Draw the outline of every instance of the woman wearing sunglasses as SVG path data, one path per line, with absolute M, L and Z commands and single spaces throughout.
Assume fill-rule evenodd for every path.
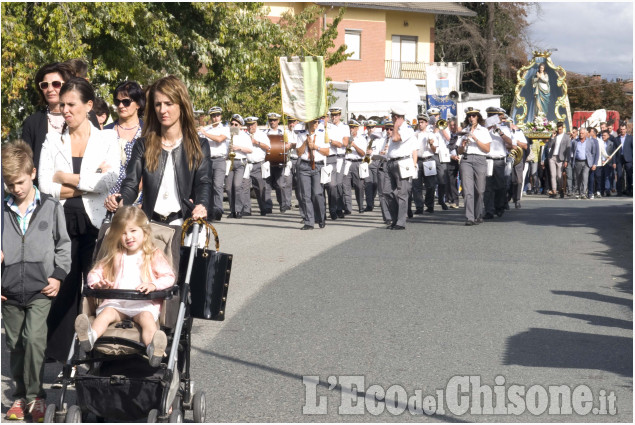
M 125 81 L 118 85 L 113 94 L 113 102 L 117 109 L 118 115 L 118 119 L 104 128 L 116 130 L 121 154 L 121 167 L 118 180 L 110 193 L 118 193 L 122 182 L 126 175 L 126 168 L 131 156 L 133 147 L 138 138 L 141 137 L 143 125 L 142 115 L 145 108 L 145 96 L 143 90 L 137 82 L 133 81 Z
M 54 132 L 61 134 L 64 123 L 64 118 L 60 108 L 60 91 L 63 84 L 73 76 L 73 71 L 67 64 L 55 62 L 45 65 L 39 69 L 35 76 L 35 83 L 36 89 L 39 95 L 39 104 L 41 108 L 26 119 L 23 124 L 22 131 L 22 139 L 29 144 L 33 151 L 34 157 L 34 163 L 38 167 L 42 146 L 48 132 Z M 37 177 L 34 184 L 38 184 Z
M 121 205 L 132 205 L 138 196 L 140 182 L 143 181 L 144 196 L 141 206 L 148 217 L 157 222 L 168 224 L 181 225 L 190 214 L 195 219 L 207 217 L 207 210 L 210 201 L 211 183 L 209 176 L 210 160 L 210 148 L 207 139 L 199 138 L 196 128 L 192 104 L 186 86 L 176 76 L 168 76 L 158 80 L 148 88 L 144 118 L 145 123 L 142 136 L 134 145 L 120 189 L 121 201 L 117 193 L 108 196 L 105 205 L 108 210 L 114 211 Z M 195 204 L 194 209 L 190 212 L 188 199 Z

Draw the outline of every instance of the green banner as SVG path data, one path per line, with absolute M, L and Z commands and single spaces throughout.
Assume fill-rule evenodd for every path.
M 280 57 L 281 81 L 282 112 L 305 122 L 315 119 L 327 113 L 325 66 L 323 57 Z

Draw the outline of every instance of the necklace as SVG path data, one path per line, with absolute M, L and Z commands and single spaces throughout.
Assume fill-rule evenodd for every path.
M 56 130 L 57 132 L 61 132 L 62 128 L 63 128 L 63 124 L 56 125 L 51 119 L 51 116 L 61 116 L 61 114 L 53 114 L 50 110 L 48 106 L 47 107 L 47 118 L 48 122 L 52 128 Z
M 124 127 L 118 123 L 117 126 L 123 130 L 127 130 L 128 131 L 136 129 L 138 126 L 139 128 L 139 124 L 138 122 L 135 126 L 128 128 Z
M 177 145 L 182 141 L 182 137 L 178 139 L 171 143 L 167 143 L 164 139 L 161 140 L 161 144 L 165 147 L 168 148 L 172 148 Z

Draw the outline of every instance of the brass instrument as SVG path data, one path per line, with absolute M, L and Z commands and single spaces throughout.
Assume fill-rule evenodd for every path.
M 519 164 L 522 160 L 524 153 L 523 149 L 519 146 L 515 146 L 510 152 L 508 155 L 508 157 L 514 160 L 513 166 L 514 165 L 515 166 Z
M 447 121 L 443 119 L 439 119 L 435 124 L 435 128 L 437 128 L 441 130 L 445 130 L 448 126 L 448 122 Z
M 234 166 L 233 162 L 236 156 L 236 154 L 233 150 L 233 146 L 234 136 L 236 136 L 240 134 L 240 129 L 237 127 L 231 127 L 230 130 L 230 140 L 228 157 L 230 161 L 230 171 L 232 171 Z
M 371 158 L 369 154 L 367 152 L 363 159 L 364 164 L 365 163 L 369 163 L 371 162 Z M 373 148 L 372 147 L 374 139 L 370 137 L 369 138 L 370 140 L 367 146 L 366 152 L 367 151 Z

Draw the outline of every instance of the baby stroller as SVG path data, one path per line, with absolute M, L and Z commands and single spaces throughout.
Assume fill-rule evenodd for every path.
M 81 311 L 89 316 L 92 324 L 100 298 L 135 300 L 163 299 L 158 324 L 168 337 L 166 352 L 169 356 L 156 369 L 149 365 L 145 346 L 141 340 L 141 329 L 132 319 L 111 324 L 89 352 L 84 353 L 80 348 L 78 339 L 74 338 L 67 362 L 63 367 L 62 389 L 58 404 L 47 405 L 44 422 L 56 422 L 79 423 L 91 413 L 101 422 L 106 418 L 118 421 L 137 421 L 145 418 L 149 422 L 183 422 L 185 410 L 192 410 L 194 422 L 205 422 L 206 409 L 205 392 L 194 390 L 194 381 L 190 379 L 191 332 L 193 319 L 191 312 L 190 278 L 194 262 L 201 249 L 183 248 L 186 231 L 191 228 L 191 247 L 198 247 L 199 227 L 211 228 L 214 234 L 218 252 L 218 236 L 210 223 L 188 219 L 182 227 L 151 223 L 156 246 L 170 258 L 178 278 L 174 287 L 145 294 L 132 290 L 108 289 L 104 290 L 84 288 Z M 215 306 L 222 310 L 211 320 L 223 320 L 232 259 L 231 255 L 223 254 L 225 259 L 223 266 L 227 272 L 221 285 L 215 285 L 217 292 L 213 297 L 217 302 Z M 101 258 L 100 246 L 109 225 L 108 215 L 101 228 L 93 260 Z M 71 383 L 75 386 L 78 405 L 67 406 L 66 399 L 67 388 Z M 78 367 L 76 376 L 71 377 L 72 367 L 87 365 L 89 370 L 83 374 Z M 209 230 L 204 254 L 208 257 Z M 181 252 L 190 254 L 181 258 Z

